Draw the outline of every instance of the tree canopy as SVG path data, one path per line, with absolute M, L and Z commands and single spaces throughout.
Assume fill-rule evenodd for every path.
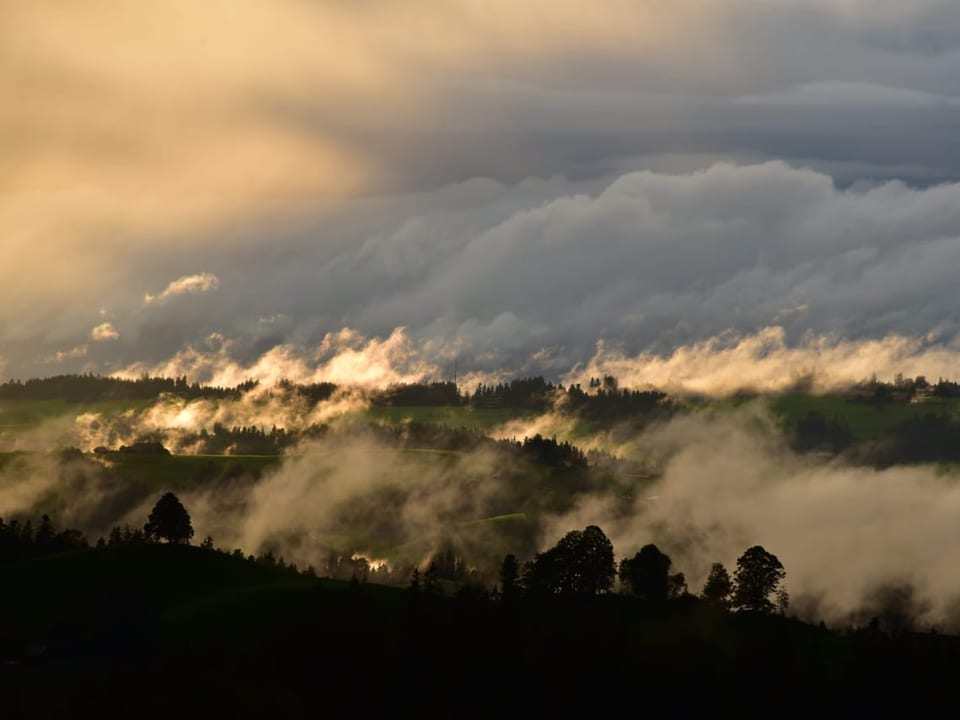
M 510 602 L 516 599 L 520 591 L 519 580 L 520 570 L 518 561 L 514 554 L 508 554 L 504 558 L 501 564 L 499 576 L 500 580 L 501 594 L 505 601 Z
M 783 611 L 786 606 L 787 596 L 781 585 L 785 575 L 785 570 L 777 557 L 765 550 L 762 546 L 756 545 L 745 551 L 737 561 L 737 568 L 735 572 L 732 605 L 738 609 L 769 613 L 778 606 Z M 777 599 L 776 605 L 771 599 L 771 595 Z
M 708 576 L 701 594 L 701 597 L 708 602 L 718 607 L 725 609 L 729 608 L 731 600 L 731 594 L 733 590 L 733 585 L 729 573 L 722 563 L 714 563 Z
M 569 594 L 592 595 L 608 591 L 612 586 L 615 575 L 614 555 L 612 543 L 598 526 L 592 525 L 581 531 L 575 530 L 568 533 L 552 548 L 536 555 L 535 559 L 527 566 L 524 580 L 528 590 L 536 594 Z
M 646 544 L 633 557 L 622 560 L 619 567 L 619 577 L 633 595 L 652 602 L 662 602 L 683 592 L 686 586 L 682 572 L 671 576 L 669 572 L 672 562 L 670 557 L 664 553 L 654 544 Z
M 144 527 L 145 534 L 152 539 L 163 539 L 171 543 L 188 543 L 194 533 L 189 514 L 175 494 L 167 491 L 158 501 L 151 512 L 147 522 Z

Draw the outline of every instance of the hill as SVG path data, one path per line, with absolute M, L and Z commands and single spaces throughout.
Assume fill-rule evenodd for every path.
M 15 717 L 49 717 L 100 712 L 148 717 L 201 712 L 292 717 L 407 712 L 420 716 L 477 716 L 525 707 L 535 712 L 585 713 L 661 707 L 665 701 L 680 713 L 699 708 L 748 715 L 765 711 L 831 703 L 875 709 L 898 699 L 927 702 L 951 696 L 953 675 L 960 666 L 957 638 L 916 634 L 886 635 L 871 627 L 844 634 L 778 616 L 723 613 L 689 596 L 656 608 L 622 595 L 494 603 L 473 592 L 449 599 L 379 586 L 318 580 L 296 576 L 213 551 L 184 546 L 142 545 L 82 551 L 36 559 L 9 567 L 0 580 L 0 612 L 5 662 L 0 673 L 5 709 Z

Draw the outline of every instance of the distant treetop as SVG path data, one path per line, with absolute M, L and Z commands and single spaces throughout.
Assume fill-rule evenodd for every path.
M 90 374 L 72 374 L 30 379 L 25 381 L 13 380 L 0 384 L 0 399 L 34 399 L 38 400 L 61 399 L 71 402 L 90 402 L 108 400 L 125 400 L 155 398 L 162 393 L 174 394 L 187 398 L 207 397 L 216 398 L 238 396 L 259 385 L 257 380 L 248 380 L 232 388 L 204 386 L 196 382 L 188 383 L 186 376 L 173 378 L 151 377 L 145 374 L 136 379 L 130 379 Z

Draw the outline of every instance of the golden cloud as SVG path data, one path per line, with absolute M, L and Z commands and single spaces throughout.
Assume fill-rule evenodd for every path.
M 797 345 L 788 344 L 784 327 L 770 326 L 751 334 L 724 333 L 701 342 L 677 347 L 667 356 L 644 353 L 628 355 L 601 342 L 590 361 L 573 369 L 564 379 L 568 384 L 579 383 L 586 386 L 592 377 L 615 376 L 623 386 L 638 388 L 651 386 L 664 389 L 723 395 L 741 390 L 782 391 L 801 381 L 817 392 L 828 392 L 874 376 L 889 382 L 900 372 L 905 376 L 952 377 L 960 360 L 960 349 L 952 345 L 930 344 L 926 338 L 895 335 L 866 340 L 843 340 L 829 335 L 809 333 Z
M 110 322 L 104 322 L 94 327 L 91 331 L 90 336 L 93 341 L 98 342 L 105 342 L 117 340 L 120 336 L 119 333 Z
M 163 291 L 155 295 L 147 293 L 143 296 L 145 304 L 163 303 L 176 295 L 204 293 L 217 289 L 220 285 L 217 275 L 207 272 L 181 277 L 169 283 Z

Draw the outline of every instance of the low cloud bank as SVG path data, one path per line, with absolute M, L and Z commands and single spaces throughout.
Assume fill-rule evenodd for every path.
M 475 523 L 482 518 L 528 510 L 521 498 L 548 492 L 538 471 L 507 463 L 493 448 L 457 453 L 403 451 L 358 427 L 304 443 L 259 480 L 247 474 L 223 471 L 202 479 L 181 478 L 178 492 L 193 517 L 198 539 L 210 533 L 219 546 L 258 554 L 268 550 L 300 565 L 321 565 L 331 547 L 396 562 L 425 562 L 443 537 L 466 543 L 466 560 L 493 563 L 506 552 L 528 553 L 551 546 L 567 531 L 596 523 L 609 535 L 620 559 L 652 541 L 669 554 L 695 593 L 699 591 L 713 562 L 723 562 L 731 571 L 743 550 L 759 543 L 783 561 L 794 614 L 839 625 L 864 622 L 877 613 L 900 613 L 918 626 L 960 631 L 960 574 L 953 559 L 960 553 L 955 517 L 960 513 L 960 489 L 953 474 L 930 466 L 899 466 L 878 471 L 790 451 L 760 402 L 731 413 L 683 415 L 634 435 L 629 446 L 652 473 L 581 488 L 567 511 L 542 509 L 529 519 L 533 545 L 523 546 L 522 535 L 503 534 L 503 525 Z M 0 468 L 0 513 L 7 515 L 42 506 L 61 522 L 104 533 L 114 522 L 141 525 L 162 487 L 135 486 L 112 471 L 101 473 L 90 459 L 71 459 L 66 467 L 52 456 L 23 457 Z M 153 422 L 194 427 L 215 417 L 187 404 L 185 417 L 160 416 L 174 409 L 155 408 Z M 259 405 L 264 419 L 282 406 Z M 603 438 L 592 438 L 583 444 L 603 445 Z M 547 428 L 550 418 L 529 421 Z
M 134 363 L 114 375 L 133 379 L 145 373 L 168 377 L 187 376 L 189 380 L 222 386 L 234 386 L 252 378 L 268 386 L 284 380 L 296 383 L 331 382 L 351 387 L 380 388 L 396 383 L 453 381 L 456 363 L 460 392 L 472 392 L 478 383 L 489 383 L 542 374 L 551 380 L 588 387 L 590 379 L 613 375 L 623 388 L 643 389 L 653 387 L 667 391 L 722 396 L 744 390 L 777 392 L 793 388 L 820 393 L 841 390 L 871 377 L 890 382 L 898 373 L 907 377 L 924 376 L 930 381 L 956 378 L 960 362 L 960 341 L 946 341 L 934 335 L 923 336 L 889 335 L 879 339 L 847 340 L 832 334 L 805 333 L 797 342 L 790 342 L 786 328 L 774 325 L 752 333 L 724 332 L 701 342 L 680 345 L 665 354 L 649 351 L 631 354 L 620 345 L 600 340 L 590 360 L 560 369 L 549 351 L 539 351 L 508 367 L 486 370 L 483 358 L 459 352 L 457 345 L 420 340 L 400 326 L 385 337 L 367 337 L 350 328 L 327 334 L 317 346 L 277 345 L 248 362 L 233 356 L 234 341 L 216 333 L 207 338 L 206 346 L 190 346 L 160 364 Z
M 890 381 L 900 372 L 907 378 L 922 375 L 931 380 L 955 377 L 960 366 L 960 346 L 955 342 L 944 344 L 925 338 L 890 335 L 880 339 L 855 341 L 808 333 L 797 344 L 789 345 L 783 326 L 771 326 L 751 334 L 725 333 L 701 342 L 680 346 L 668 354 L 641 353 L 632 356 L 603 342 L 598 343 L 596 354 L 586 363 L 576 367 L 564 377 L 566 382 L 587 384 L 590 378 L 612 376 L 627 388 L 651 386 L 670 391 L 725 395 L 741 390 L 778 391 L 793 388 L 816 392 L 839 390 L 874 376 L 883 381 Z
M 318 345 L 310 349 L 289 345 L 274 346 L 251 362 L 246 363 L 232 356 L 233 341 L 218 333 L 208 336 L 205 347 L 188 347 L 165 361 L 157 364 L 136 363 L 113 375 L 132 379 L 147 373 L 153 376 L 174 377 L 188 376 L 189 381 L 224 387 L 231 387 L 252 379 L 271 386 L 282 380 L 300 384 L 328 382 L 357 387 L 382 387 L 392 383 L 417 382 L 438 375 L 438 367 L 428 356 L 432 348 L 429 344 L 414 345 L 404 328 L 397 328 L 386 338 L 366 338 L 354 330 L 346 328 L 334 333 L 328 333 Z
M 684 572 L 692 591 L 700 591 L 713 562 L 723 562 L 732 573 L 738 556 L 748 547 L 759 543 L 779 557 L 787 571 L 786 585 L 793 599 L 793 611 L 806 618 L 836 623 L 864 621 L 864 613 L 883 605 L 891 587 L 909 594 L 913 622 L 959 631 L 960 574 L 954 561 L 960 549 L 955 517 L 960 513 L 960 489 L 954 475 L 928 466 L 896 467 L 878 471 L 789 452 L 760 404 L 731 415 L 712 418 L 698 414 L 675 419 L 635 438 L 634 452 L 645 453 L 660 465 L 660 478 L 641 486 L 625 508 L 621 498 L 599 495 L 585 497 L 574 512 L 553 519 L 544 537 L 547 545 L 570 529 L 598 523 L 609 535 L 620 557 L 630 555 L 648 542 L 654 542 L 672 558 L 677 569 Z

